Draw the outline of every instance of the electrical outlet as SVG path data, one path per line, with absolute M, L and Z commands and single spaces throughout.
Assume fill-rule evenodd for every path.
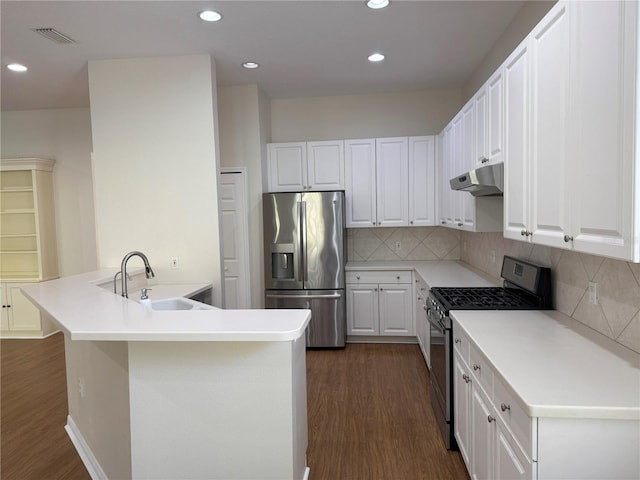
M 496 254 L 495 250 L 491 250 L 489 253 L 490 261 L 491 264 L 495 264 L 496 260 Z
M 395 250 L 401 250 L 402 246 L 401 247 L 401 243 L 400 241 L 396 241 L 395 244 Z
M 589 302 L 594 305 L 598 305 L 597 296 L 597 283 L 593 282 L 589 282 Z
M 170 262 L 170 268 L 173 269 L 178 269 L 178 258 L 176 257 L 171 257 Z
M 78 392 L 81 398 L 84 398 L 85 394 L 85 386 L 83 377 L 78 377 Z

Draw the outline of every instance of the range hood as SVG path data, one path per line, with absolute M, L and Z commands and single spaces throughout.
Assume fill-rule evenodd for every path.
M 463 191 L 468 191 L 474 196 L 503 196 L 503 173 L 504 165 L 502 162 L 496 164 L 484 166 L 455 177 L 450 180 L 450 185 L 452 190 Z

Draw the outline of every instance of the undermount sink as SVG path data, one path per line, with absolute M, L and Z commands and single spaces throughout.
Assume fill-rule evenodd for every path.
M 214 309 L 214 307 L 197 301 L 182 297 L 173 297 L 175 298 L 170 298 L 154 300 L 151 301 L 151 309 L 158 311 L 194 310 L 207 310 Z

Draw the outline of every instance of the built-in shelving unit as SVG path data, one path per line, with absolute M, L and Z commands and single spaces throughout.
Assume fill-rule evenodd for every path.
M 22 158 L 20 159 L 1 159 L 0 164 L 0 275 L 2 299 L 2 320 L 1 324 L 2 336 L 42 336 L 48 333 L 39 311 L 23 298 L 19 288 L 21 284 L 49 280 L 58 277 L 58 266 L 53 197 L 53 173 L 54 160 L 35 158 Z

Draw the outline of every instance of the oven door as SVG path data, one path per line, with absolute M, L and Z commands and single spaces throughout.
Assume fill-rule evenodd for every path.
M 433 308 L 431 301 L 429 301 L 429 307 L 427 310 L 427 317 L 429 322 L 430 334 L 431 383 L 432 403 L 437 419 L 438 424 L 442 432 L 447 449 L 451 448 L 451 410 L 452 406 L 451 389 L 451 330 L 440 321 L 439 316 Z

